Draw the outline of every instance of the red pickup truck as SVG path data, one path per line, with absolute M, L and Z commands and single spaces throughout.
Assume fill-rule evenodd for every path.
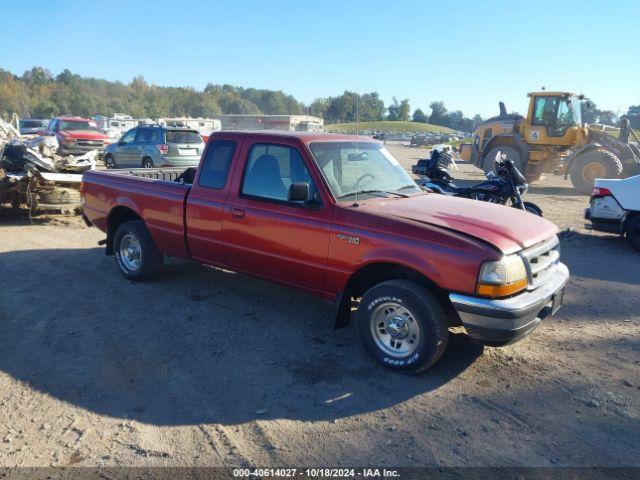
M 271 279 L 306 291 L 336 303 L 336 327 L 345 326 L 354 314 L 357 331 L 367 351 L 380 363 L 396 369 L 415 372 L 429 368 L 443 355 L 451 326 L 463 326 L 470 337 L 490 345 L 502 345 L 519 340 L 561 306 L 569 271 L 559 260 L 557 228 L 549 221 L 516 209 L 476 201 L 432 194 L 420 189 L 382 143 L 360 137 L 328 134 L 280 132 L 216 132 L 211 135 L 197 169 L 150 169 L 85 172 L 81 189 L 85 220 L 106 233 L 106 254 L 114 254 L 118 267 L 127 279 L 146 280 L 160 267 L 164 255 L 178 257 Z

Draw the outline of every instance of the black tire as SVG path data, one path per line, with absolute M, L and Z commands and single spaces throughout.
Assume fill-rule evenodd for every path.
M 489 151 L 485 157 L 483 167 L 485 174 L 491 172 L 495 172 L 495 158 L 499 152 L 507 158 L 513 160 L 514 164 L 523 175 L 525 175 L 525 166 L 523 158 L 518 151 L 513 148 L 506 146 L 496 146 Z
M 440 359 L 446 348 L 449 334 L 447 323 L 443 309 L 436 297 L 427 290 L 414 282 L 406 280 L 390 280 L 378 284 L 369 289 L 362 298 L 356 315 L 358 336 L 369 354 L 380 364 L 398 371 L 415 374 L 430 368 Z M 386 312 L 387 305 L 395 305 L 409 312 L 413 322 L 416 322 L 419 333 L 416 346 L 409 346 L 414 349 L 404 356 L 390 354 L 381 348 L 374 332 L 386 329 L 388 325 L 375 325 L 374 320 L 379 314 Z M 411 339 L 406 339 L 409 345 Z
M 581 155 L 574 159 L 571 164 L 569 173 L 571 181 L 575 189 L 583 194 L 590 194 L 595 178 L 617 178 L 623 173 L 623 167 L 619 158 L 612 152 L 605 150 L 592 150 Z
M 142 163 L 141 164 L 142 168 L 154 168 L 154 165 L 152 159 L 148 157 L 146 157 L 142 159 Z
M 161 253 L 157 249 L 143 221 L 139 220 L 133 220 L 121 224 L 116 231 L 114 238 L 114 252 L 117 264 L 124 277 L 128 279 L 137 281 L 146 280 L 152 277 L 161 266 L 163 258 Z M 139 254 L 138 265 L 135 269 L 131 266 L 131 262 L 123 252 L 124 248 L 122 244 L 123 240 L 129 242 L 131 237 L 136 240 L 139 246 Z
M 108 169 L 112 169 L 117 168 L 116 165 L 114 157 L 110 154 L 107 154 L 104 159 L 105 167 Z
M 632 248 L 633 248 L 640 253 L 640 215 L 637 215 L 629 221 L 627 225 L 626 232 L 627 239 Z
M 531 202 L 525 202 L 527 201 L 523 202 L 526 211 L 533 214 L 538 216 L 543 217 L 543 213 L 540 207 L 539 207 L 535 204 Z

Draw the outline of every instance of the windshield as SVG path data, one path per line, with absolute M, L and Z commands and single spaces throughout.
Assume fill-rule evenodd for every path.
M 20 128 L 39 128 L 46 127 L 48 123 L 48 120 L 28 119 L 24 119 L 19 121 Z
M 314 158 L 330 188 L 335 198 L 339 201 L 352 201 L 356 193 L 364 198 L 389 194 L 407 194 L 419 192 L 420 189 L 398 162 L 381 144 L 372 142 L 336 141 L 338 142 L 314 142 L 309 145 Z
M 200 136 L 197 132 L 180 130 L 181 131 L 166 131 L 166 143 L 183 143 L 198 144 L 204 142 Z
M 92 121 L 74 121 L 60 120 L 59 125 L 59 131 L 97 131 L 97 127 L 96 122 Z

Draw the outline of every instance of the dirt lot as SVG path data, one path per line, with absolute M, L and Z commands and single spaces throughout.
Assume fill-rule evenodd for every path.
M 519 344 L 501 349 L 481 348 L 457 334 L 437 367 L 415 378 L 394 374 L 368 360 L 352 329 L 332 330 L 332 306 L 314 298 L 264 281 L 170 259 L 161 277 L 150 283 L 125 282 L 97 242 L 103 234 L 83 226 L 78 218 L 42 218 L 30 225 L 26 220 L 0 218 L 0 466 L 96 465 L 303 466 L 640 466 L 640 256 L 616 237 L 590 233 L 581 227 L 586 198 L 574 195 L 565 181 L 554 176 L 533 187 L 529 199 L 541 205 L 547 217 L 569 232 L 562 235 L 563 258 L 573 272 L 564 309 Z M 427 151 L 390 146 L 407 167 Z M 480 173 L 466 164 L 455 176 L 480 178 Z

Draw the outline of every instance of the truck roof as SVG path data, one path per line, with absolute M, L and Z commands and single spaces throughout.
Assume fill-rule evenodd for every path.
M 210 138 L 220 135 L 232 135 L 241 137 L 246 136 L 271 138 L 275 137 L 292 138 L 298 139 L 302 142 L 306 144 L 314 142 L 343 141 L 353 141 L 382 143 L 366 135 L 353 135 L 319 132 L 298 132 L 275 130 L 222 130 L 224 131 L 215 132 L 211 134 Z

